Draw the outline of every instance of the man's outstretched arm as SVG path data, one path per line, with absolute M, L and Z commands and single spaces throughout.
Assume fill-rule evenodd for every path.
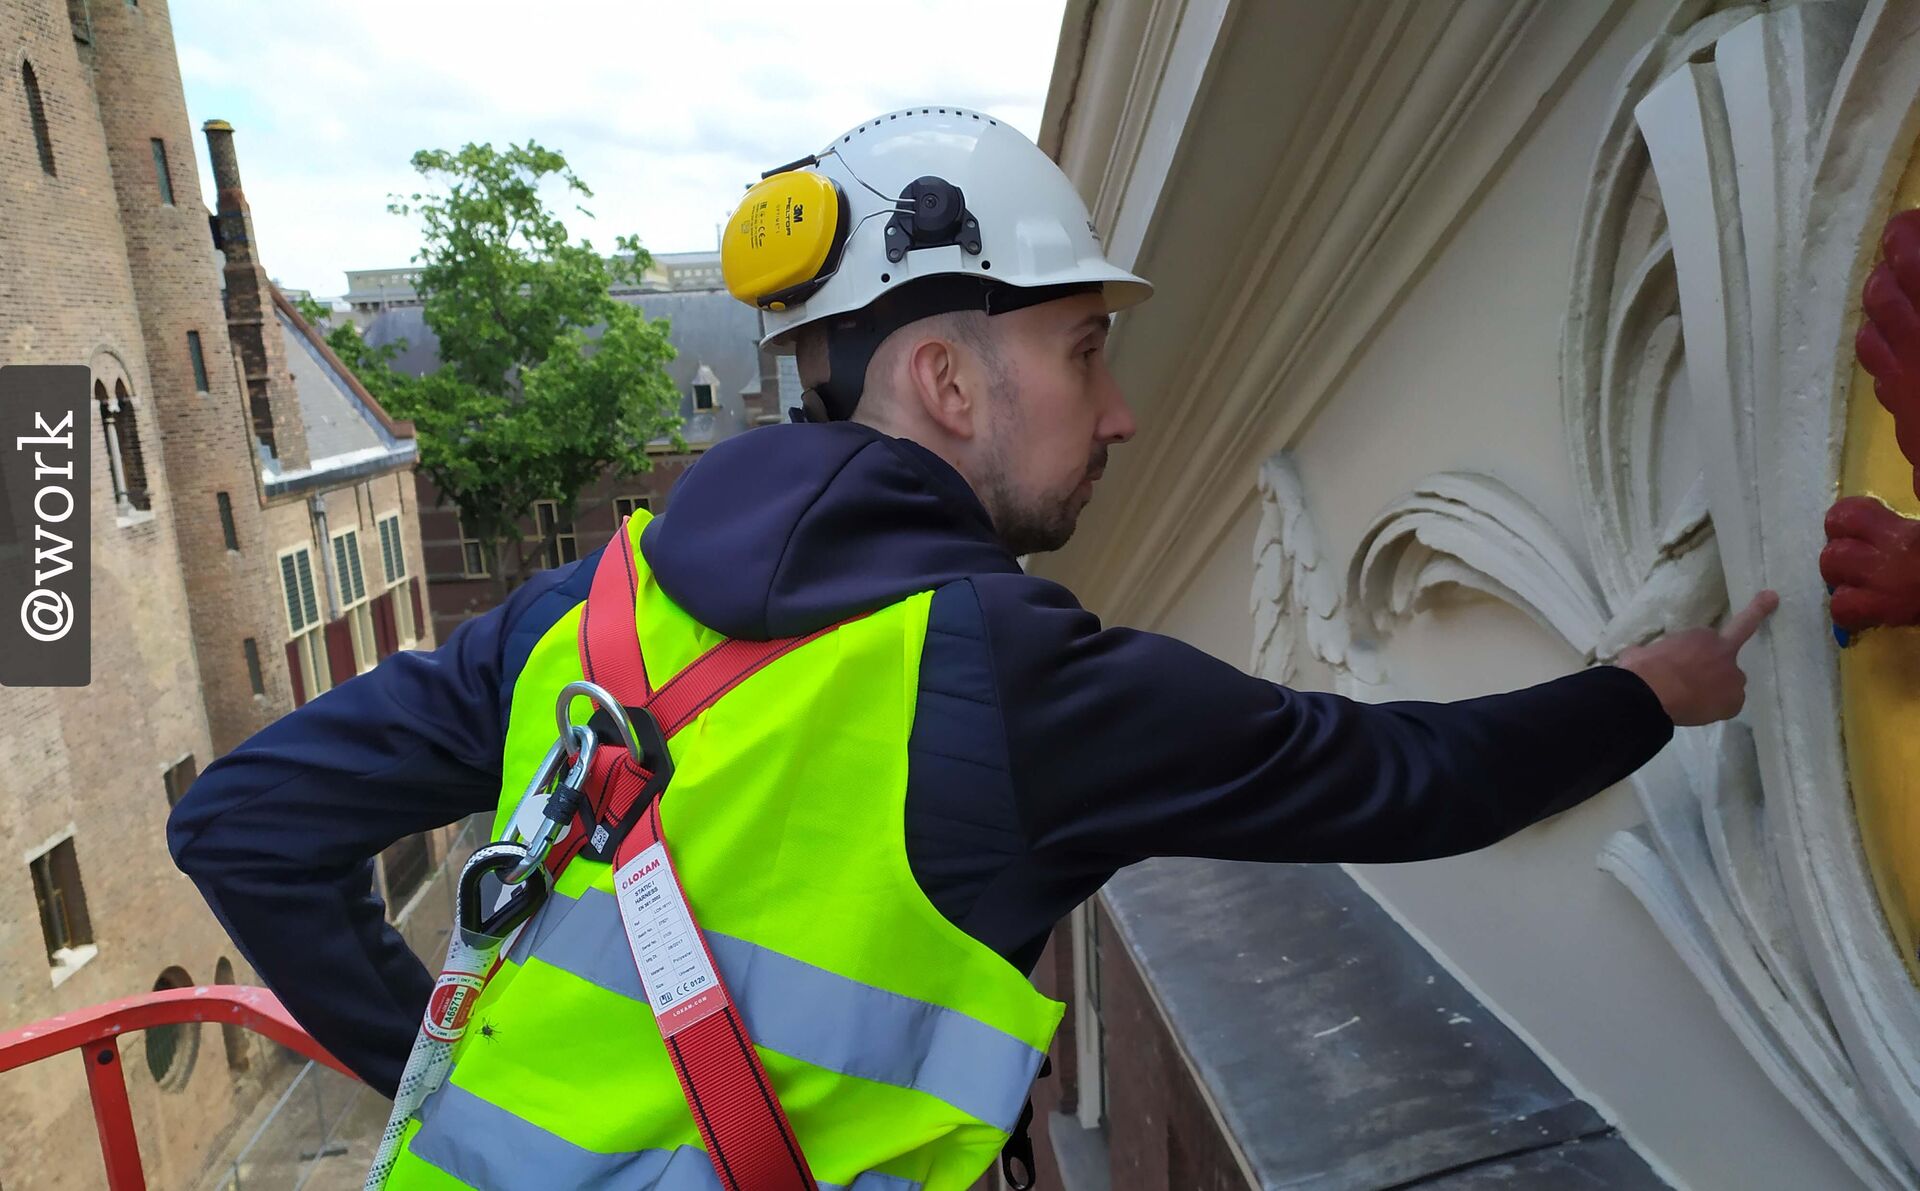
M 1670 738 L 1674 726 L 1722 719 L 1740 710 L 1746 682 L 1734 658 L 1776 602 L 1768 592 L 1721 629 L 1697 629 L 1628 653 L 1620 665 L 1599 667 L 1522 690 L 1456 702 L 1360 703 L 1331 694 L 1297 691 L 1263 681 L 1171 638 L 1123 629 L 1104 630 L 1059 587 L 1022 576 L 975 579 L 990 635 L 1018 800 L 1029 848 L 1110 858 L 1117 866 L 1154 854 L 1297 862 L 1391 862 L 1427 859 L 1481 848 L 1602 791 L 1648 761 Z
M 569 591 L 591 568 L 578 564 L 540 575 L 499 608 L 458 627 L 437 651 L 400 653 L 276 721 L 206 769 L 171 814 L 167 838 L 176 863 L 196 884 L 247 960 L 312 1035 L 372 1086 L 390 1096 L 396 1086 L 431 987 L 431 977 L 392 927 L 371 887 L 372 858 L 400 838 L 494 808 L 498 799 L 505 695 L 533 638 L 582 595 Z

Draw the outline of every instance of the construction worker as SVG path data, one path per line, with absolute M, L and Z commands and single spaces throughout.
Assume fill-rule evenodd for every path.
M 771 345 L 797 352 L 806 396 L 800 421 L 718 443 L 687 473 L 659 518 L 640 516 L 600 554 L 539 575 L 430 653 L 400 653 L 273 724 L 206 771 L 171 817 L 170 846 L 254 967 L 319 1041 L 382 1093 L 394 1094 L 423 1016 L 453 1030 L 452 1075 L 411 1115 L 387 1187 L 967 1188 L 1008 1144 L 1063 1009 L 1028 980 L 1053 925 L 1124 865 L 1155 855 L 1303 862 L 1424 860 L 1484 847 L 1617 783 L 1661 750 L 1674 728 L 1733 716 L 1745 697 L 1736 655 L 1775 603 L 1764 592 L 1719 630 L 1696 629 L 1534 688 L 1449 704 L 1365 704 L 1277 687 L 1167 637 L 1103 625 L 1060 586 L 1024 574 L 1017 558 L 1065 544 L 1115 448 L 1136 425 L 1103 354 L 1112 313 L 1148 297 L 1149 284 L 1106 261 L 1081 199 L 1051 160 L 1012 128 L 971 110 L 925 107 L 874 118 L 753 187 L 727 230 L 722 262 L 730 290 L 763 309 Z M 546 893 L 490 972 L 437 986 L 389 925 L 369 887 L 370 858 L 396 840 L 482 811 L 533 852 Z M 559 843 L 534 845 L 543 815 L 568 824 Z M 583 678 L 614 700 L 560 697 Z

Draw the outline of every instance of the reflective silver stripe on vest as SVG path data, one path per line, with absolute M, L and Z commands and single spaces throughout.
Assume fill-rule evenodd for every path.
M 867 985 L 741 939 L 706 930 L 708 946 L 756 1044 L 834 1072 L 925 1092 L 1006 1133 L 1015 1126 L 1043 1055 L 1015 1037 L 957 1011 Z M 592 888 L 578 902 L 555 894 L 514 943 L 509 957 L 522 964 L 530 955 L 609 991 L 644 1003 L 644 996 L 613 896 Z
M 585 1150 L 453 1084 L 446 1084 L 429 1097 L 418 1114 L 424 1124 L 409 1146 L 411 1154 L 479 1191 L 525 1191 L 529 1188 L 577 1188 L 589 1191 L 723 1191 L 706 1152 L 694 1147 L 606 1154 Z M 848 1187 L 819 1182 L 820 1191 L 920 1191 L 921 1183 L 877 1172 L 865 1172 Z

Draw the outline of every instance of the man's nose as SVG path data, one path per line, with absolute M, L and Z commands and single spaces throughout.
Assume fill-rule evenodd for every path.
M 1135 436 L 1138 428 L 1135 416 L 1120 387 L 1110 383 L 1106 412 L 1100 427 L 1099 441 L 1110 444 L 1127 442 Z

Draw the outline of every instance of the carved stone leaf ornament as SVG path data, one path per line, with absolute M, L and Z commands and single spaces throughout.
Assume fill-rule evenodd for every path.
M 1646 820 L 1609 840 L 1597 861 L 1634 893 L 1767 1075 L 1869 1187 L 1920 1189 L 1920 993 L 1892 939 L 1863 851 L 1848 780 L 1834 644 L 1817 567 L 1824 511 L 1835 493 L 1859 313 L 1857 295 L 1920 124 L 1920 3 L 1831 0 L 1759 5 L 1683 0 L 1625 73 L 1600 143 L 1578 244 L 1562 357 L 1562 409 L 1592 571 L 1525 498 L 1488 475 L 1431 475 L 1376 516 L 1338 581 L 1322 556 L 1292 462 L 1284 451 L 1263 466 L 1254 587 L 1254 671 L 1280 682 L 1293 677 L 1302 645 L 1333 670 L 1347 693 L 1383 694 L 1390 679 L 1374 646 L 1446 584 L 1468 587 L 1515 606 L 1594 661 L 1671 630 L 1706 623 L 1763 586 L 1782 592 L 1783 608 L 1742 656 L 1752 678 L 1744 721 L 1677 732 L 1675 744 L 1631 779 Z

